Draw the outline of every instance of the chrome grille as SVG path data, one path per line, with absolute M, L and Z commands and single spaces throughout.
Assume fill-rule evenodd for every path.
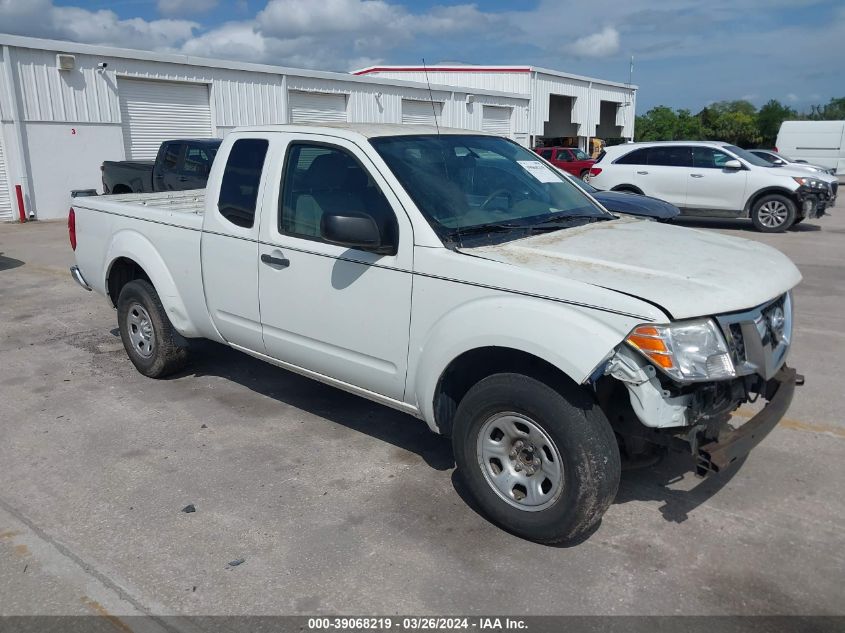
M 792 302 L 790 293 L 786 293 L 774 300 L 746 312 L 729 314 L 716 317 L 728 344 L 738 375 L 757 374 L 767 380 L 775 375 L 785 361 L 791 343 L 792 333 Z

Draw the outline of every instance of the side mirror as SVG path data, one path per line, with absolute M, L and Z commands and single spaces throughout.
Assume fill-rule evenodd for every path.
M 321 219 L 321 235 L 327 242 L 339 245 L 373 252 L 381 254 L 391 254 L 395 252 L 394 244 L 383 244 L 380 230 L 373 217 L 364 213 L 348 212 L 346 213 L 324 213 Z
M 740 161 L 736 159 L 732 159 L 727 161 L 723 165 L 723 169 L 734 170 L 738 170 L 742 169 L 742 165 Z
M 781 159 L 775 159 L 774 164 L 779 165 L 785 165 L 786 163 L 787 162 Z

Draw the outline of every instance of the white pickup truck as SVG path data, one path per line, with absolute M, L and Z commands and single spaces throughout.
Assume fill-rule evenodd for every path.
M 482 133 L 413 126 L 344 124 L 336 126 L 271 126 L 233 131 L 222 143 L 205 190 L 76 198 L 68 220 L 76 261 L 71 275 L 85 288 L 106 296 L 115 309 L 127 355 L 142 374 L 156 379 L 181 369 L 188 358 L 189 339 L 206 338 L 423 419 L 433 431 L 451 436 L 458 469 L 474 499 L 493 521 L 517 534 L 543 543 L 571 541 L 588 535 L 617 494 L 622 458 L 637 460 L 655 451 L 682 448 L 699 474 L 722 471 L 762 440 L 784 414 L 801 379 L 785 362 L 792 335 L 791 289 L 802 279 L 796 267 L 778 251 L 758 243 L 680 227 L 613 216 L 534 153 L 506 139 Z M 760 396 L 768 404 L 736 429 L 726 424 L 733 409 Z

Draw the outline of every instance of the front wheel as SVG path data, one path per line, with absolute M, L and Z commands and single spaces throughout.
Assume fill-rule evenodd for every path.
M 615 436 L 606 418 L 589 397 L 574 386 L 563 385 L 558 390 L 525 375 L 504 373 L 491 376 L 477 383 L 461 401 L 456 412 L 453 433 L 453 447 L 458 470 L 475 501 L 491 520 L 514 534 L 542 543 L 571 542 L 585 536 L 598 522 L 615 497 L 621 472 L 620 457 Z
M 787 197 L 777 194 L 764 195 L 757 201 L 752 209 L 751 216 L 754 227 L 759 231 L 767 233 L 783 232 L 795 222 L 797 211 L 795 203 Z

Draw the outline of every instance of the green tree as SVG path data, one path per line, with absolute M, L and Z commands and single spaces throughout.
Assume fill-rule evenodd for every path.
M 745 100 L 715 102 L 699 113 L 704 135 L 707 139 L 727 141 L 733 144 L 744 146 L 756 146 L 762 138 L 758 128 L 756 107 L 751 103 Z
M 829 103 L 821 108 L 821 115 L 824 120 L 845 120 L 845 97 L 839 98 L 832 98 Z
M 649 110 L 643 115 L 636 118 L 635 127 L 635 140 L 643 141 L 673 140 L 677 126 L 678 118 L 674 111 L 670 108 L 665 106 L 658 106 Z
M 798 118 L 798 113 L 794 110 L 776 100 L 772 99 L 762 106 L 757 115 L 757 125 L 762 145 L 769 147 L 774 146 L 781 124 L 786 120 L 794 120 Z
M 694 115 L 687 109 L 681 109 L 677 111 L 677 123 L 674 135 L 674 140 L 700 140 L 704 137 L 702 121 L 698 116 Z

